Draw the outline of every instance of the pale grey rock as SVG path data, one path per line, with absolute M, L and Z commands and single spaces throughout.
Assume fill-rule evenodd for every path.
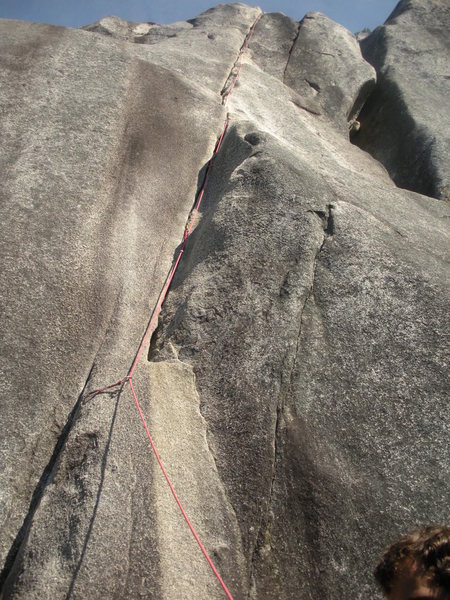
M 356 72 L 335 69 L 344 97 L 334 113 L 328 111 L 334 96 L 325 89 L 320 99 L 307 98 L 294 81 L 294 68 L 300 68 L 294 22 L 278 13 L 259 19 L 236 87 L 226 108 L 231 122 L 208 182 L 202 207 L 148 350 L 133 379 L 154 439 L 183 504 L 235 599 L 380 599 L 371 575 L 379 550 L 395 536 L 416 525 L 445 520 L 449 497 L 447 386 L 448 382 L 448 203 L 396 188 L 381 164 L 349 142 L 344 131 L 360 90 L 372 80 L 373 72 L 354 51 L 355 38 L 322 16 L 318 24 Z M 135 43 L 136 25 L 101 20 L 107 34 L 2 22 L 3 106 L 8 107 L 3 150 L 5 236 L 1 251 L 6 257 L 5 365 L 1 413 L 8 517 L 2 530 L 3 557 L 8 551 L 1 598 L 27 599 L 178 598 L 218 599 L 225 596 L 187 530 L 152 455 L 128 387 L 119 395 L 102 394 L 90 400 L 79 393 L 113 382 L 126 373 L 158 295 L 225 116 L 220 93 L 248 33 L 261 12 L 242 5 L 221 6 L 178 28 L 177 35 Z
M 3 334 L 1 378 L 1 560 L 6 577 L 26 531 L 44 484 L 53 467 L 67 433 L 79 411 L 77 399 L 88 381 L 91 388 L 112 382 L 127 374 L 151 307 L 158 297 L 196 192 L 198 173 L 209 157 L 224 118 L 219 93 L 225 77 L 218 82 L 214 93 L 178 73 L 140 59 L 108 38 L 82 31 L 11 21 L 1 21 L 1 71 L 0 100 L 2 108 L 1 187 L 2 225 L 1 248 L 3 271 L 1 326 Z M 66 470 L 74 479 L 73 488 L 61 492 L 61 502 L 50 507 L 56 531 L 64 541 L 54 546 L 55 560 L 72 576 L 76 550 L 82 548 L 82 535 L 72 523 L 89 523 L 92 498 L 98 485 L 102 452 L 108 443 L 108 430 L 114 404 L 107 400 L 83 411 L 83 421 L 68 444 Z M 233 49 L 230 35 L 220 66 L 225 73 L 232 67 L 244 36 L 238 38 Z M 65 496 L 72 490 L 87 503 L 85 522 L 82 505 L 74 517 Z M 130 479 L 117 509 L 131 512 Z M 78 474 L 93 455 L 93 471 L 82 485 L 76 482 L 85 477 Z M 135 467 L 126 460 L 116 469 L 135 479 Z M 48 583 L 42 566 L 43 578 L 35 594 L 41 597 Z M 126 517 L 112 517 L 120 527 Z M 114 578 L 110 577 L 111 585 L 123 585 Z M 67 586 L 61 573 L 58 585 Z
M 420 523 L 445 521 L 449 495 L 447 376 L 448 348 L 445 331 L 448 322 L 448 204 L 394 188 L 381 166 L 357 151 L 324 121 L 292 106 L 287 88 L 248 62 L 238 92 L 232 99 L 232 124 L 210 183 L 202 220 L 189 242 L 188 252 L 166 303 L 150 356 L 153 361 L 179 360 L 193 366 L 204 416 L 210 428 L 217 465 L 243 533 L 248 582 L 251 598 L 378 598 L 371 573 L 379 551 L 391 537 Z
M 192 83 L 207 87 L 215 92 L 220 91 L 230 72 L 230 65 L 236 60 L 238 52 L 252 24 L 261 14 L 261 10 L 239 3 L 218 5 L 185 23 L 177 23 L 167 26 L 151 25 L 148 33 L 136 36 L 136 32 L 145 31 L 149 24 L 139 24 L 123 21 L 119 23 L 117 18 L 108 18 L 100 21 L 100 28 L 96 23 L 92 30 L 112 37 L 123 49 L 123 40 L 131 42 L 125 46 L 127 52 L 139 58 L 162 66 L 191 79 Z
M 448 2 L 440 0 L 401 0 L 383 27 L 379 27 L 361 43 L 363 55 L 376 69 L 378 74 L 378 85 L 361 115 L 361 130 L 353 140 L 384 164 L 394 181 L 401 187 L 435 197 L 449 198 L 450 188 L 450 135 L 449 112 L 450 84 L 449 51 L 450 12 Z
M 283 81 L 302 96 L 312 99 L 319 104 L 325 114 L 342 130 L 347 131 L 349 123 L 356 119 L 365 101 L 374 87 L 376 79 L 375 72 L 367 62 L 363 60 L 359 46 L 353 34 L 321 13 L 311 12 L 306 15 L 299 25 L 298 35 L 292 47 L 284 74 Z
M 204 543 L 223 573 L 236 598 L 246 596 L 246 567 L 242 550 L 242 532 L 222 481 L 210 445 L 208 424 L 201 412 L 201 399 L 198 393 L 192 367 L 180 361 L 173 360 L 149 364 L 150 397 L 151 401 L 149 417 L 155 442 L 170 471 L 172 481 L 183 497 L 184 506 Z M 174 503 L 169 487 L 161 475 L 158 465 L 154 461 L 153 476 L 155 491 L 155 510 L 157 517 L 161 597 L 168 598 L 188 598 L 223 599 L 224 595 L 215 578 L 211 576 L 210 567 L 200 554 L 196 543 Z
M 249 53 L 255 63 L 259 66 L 267 73 L 272 75 L 278 79 L 283 80 L 292 48 L 298 34 L 299 23 L 281 13 L 267 13 L 262 16 L 258 23 L 253 36 Z
M 368 29 L 360 31 L 354 34 L 358 42 L 360 42 L 369 36 L 371 32 L 369 31 L 371 30 Z
M 152 22 L 142 23 L 128 21 L 115 16 L 110 16 L 104 18 L 97 22 L 83 27 L 84 30 L 101 34 L 122 40 L 134 43 L 143 43 L 148 44 L 157 43 L 167 38 L 174 37 L 186 30 L 193 29 L 192 23 L 182 21 L 168 25 L 160 25 Z
M 262 15 L 257 24 L 252 39 L 252 44 L 248 51 L 254 62 L 267 74 L 271 75 L 285 83 L 285 77 L 292 50 L 298 35 L 300 24 L 281 13 L 270 13 Z M 290 87 L 291 100 L 296 106 L 319 116 L 323 111 L 320 104 L 309 94 L 300 94 Z

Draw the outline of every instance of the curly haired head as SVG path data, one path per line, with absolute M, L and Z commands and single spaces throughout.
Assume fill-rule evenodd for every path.
M 446 600 L 450 598 L 450 526 L 430 526 L 416 530 L 405 536 L 385 550 L 381 559 L 376 567 L 374 574 L 377 581 L 381 586 L 388 597 L 399 577 L 407 573 L 409 577 L 425 582 L 428 587 L 436 592 L 435 598 Z

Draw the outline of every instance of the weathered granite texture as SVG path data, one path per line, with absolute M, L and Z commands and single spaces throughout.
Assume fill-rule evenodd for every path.
M 444 0 L 402 0 L 384 24 L 361 42 L 363 56 L 376 68 L 378 75 L 378 86 L 361 114 L 361 128 L 354 140 L 360 147 L 368 151 L 385 165 L 394 181 L 401 187 L 435 197 L 450 198 L 450 126 L 449 118 L 450 78 L 449 58 L 450 41 L 450 14 L 448 2 Z
M 145 360 L 140 363 L 134 381 L 158 449 L 188 513 L 236 600 L 379 598 L 370 573 L 381 548 L 395 535 L 419 524 L 446 520 L 450 495 L 448 449 L 448 236 L 449 203 L 397 188 L 379 162 L 349 142 L 347 128 L 374 82 L 374 70 L 362 59 L 352 35 L 316 12 L 299 23 L 236 3 L 215 8 L 186 23 L 160 27 L 108 18 L 82 32 L 15 22 L 1 22 L 2 122 L 2 210 L 5 277 L 1 326 L 5 336 L 1 413 L 3 598 L 104 598 L 219 599 L 225 597 L 182 519 L 149 448 L 128 388 L 86 400 L 86 392 L 125 376 L 157 298 L 225 116 L 221 93 L 252 24 L 258 21 L 237 84 L 226 108 L 231 121 L 207 185 L 199 222 L 190 237 Z M 333 55 L 318 63 L 316 54 L 333 47 Z M 304 78 L 320 84 L 313 96 Z
M 314 99 L 336 125 L 347 128 L 349 123 L 356 119 L 365 101 L 375 85 L 376 78 L 374 70 L 362 58 L 358 42 L 350 32 L 321 13 L 308 13 L 300 23 L 297 37 L 290 53 L 283 77 L 284 83 L 302 95 Z
M 225 115 L 219 94 L 244 38 L 258 11 L 245 7 L 227 11 L 231 28 L 224 44 L 207 38 L 212 66 L 207 74 L 200 68 L 185 78 L 177 68 L 165 69 L 143 52 L 137 57 L 134 44 L 121 44 L 89 32 L 2 20 L 0 36 L 1 53 L 1 201 L 2 219 L 1 252 L 4 277 L 0 314 L 2 334 L 0 476 L 1 530 L 0 551 L 4 577 L 10 570 L 46 480 L 60 456 L 61 445 L 80 411 L 79 397 L 88 381 L 90 389 L 126 375 L 151 307 L 155 304 L 183 230 L 197 187 L 198 174 L 211 153 Z M 72 435 L 67 470 L 76 480 L 73 490 L 82 505 L 74 515 L 65 499 L 51 506 L 52 517 L 62 523 L 67 512 L 71 537 L 61 542 L 68 549 L 67 570 L 70 580 L 78 551 L 72 538 L 86 535 L 81 526 L 83 509 L 88 523 L 92 509 L 88 488 L 95 499 L 101 462 L 93 463 L 94 474 L 83 483 L 79 471 L 86 467 L 90 451 L 100 458 L 108 443 L 108 432 L 115 405 L 108 400 L 84 408 L 81 431 Z M 116 468 L 124 474 L 124 501 L 119 503 L 113 487 L 110 506 L 131 514 L 131 494 L 139 467 L 130 464 L 127 449 L 125 462 Z M 122 441 L 140 448 L 132 430 Z M 130 417 L 120 417 L 116 425 L 127 432 Z M 67 556 L 59 544 L 53 549 L 57 556 Z M 114 549 L 114 538 L 103 537 Z M 122 585 L 119 578 L 112 578 L 114 585 Z M 67 585 L 61 574 L 58 585 Z M 119 537 L 127 538 L 125 527 Z

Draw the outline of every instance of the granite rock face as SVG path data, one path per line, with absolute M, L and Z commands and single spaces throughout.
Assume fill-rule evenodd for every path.
M 225 114 L 218 97 L 246 33 L 259 11 L 244 7 L 227 11 L 231 31 L 222 45 L 208 38 L 209 52 L 182 76 L 180 68 L 167 69 L 142 46 L 121 43 L 84 31 L 7 21 L 1 22 L 1 121 L 2 221 L 1 252 L 5 280 L 2 292 L 1 326 L 3 333 L 1 423 L 1 558 L 7 574 L 28 525 L 23 520 L 31 516 L 68 432 L 80 408 L 77 400 L 88 382 L 91 388 L 121 377 L 131 363 L 142 328 L 164 282 L 196 192 L 198 174 L 210 156 Z M 99 456 L 107 441 L 113 404 L 101 402 L 90 422 L 88 416 L 77 445 L 75 464 L 84 464 L 85 447 L 94 444 Z M 203 70 L 200 61 L 211 61 L 209 71 Z
M 362 59 L 358 43 L 353 35 L 343 27 L 320 13 L 308 13 L 299 25 L 298 35 L 289 57 L 284 76 L 284 83 L 302 95 L 316 100 L 324 113 L 340 126 L 348 127 L 348 123 L 355 120 L 375 84 L 376 79 L 375 72 L 366 61 Z
M 449 49 L 450 14 L 448 3 L 442 0 L 402 0 L 382 27 L 378 28 L 361 42 L 363 56 L 376 68 L 378 75 L 378 87 L 361 113 L 361 129 L 354 139 L 355 143 L 370 153 L 384 164 L 393 179 L 399 186 L 425 194 L 448 199 L 450 195 L 450 125 L 448 117 L 450 90 Z
M 228 128 L 208 181 L 201 209 L 146 354 L 132 378 L 158 450 L 188 514 L 235 600 L 378 598 L 370 572 L 382 547 L 396 535 L 420 524 L 445 521 L 449 497 L 447 370 L 449 202 L 398 188 L 378 161 L 349 142 L 348 130 L 375 85 L 375 70 L 363 60 L 353 35 L 321 14 L 311 12 L 299 23 L 279 13 L 266 14 L 242 4 L 221 5 L 187 22 L 164 26 L 130 23 L 111 16 L 80 31 L 16 22 L 1 21 L 2 189 L 2 253 L 5 275 L 1 323 L 4 334 L 1 414 L 2 598 L 221 598 L 225 596 L 184 522 L 149 447 L 129 389 L 88 399 L 88 392 L 125 376 L 165 279 L 227 112 Z M 411 137 L 417 156 L 427 151 L 420 136 Z M 434 151 L 438 160 L 446 135 L 444 127 Z M 244 56 L 238 56 L 253 24 L 254 32 Z M 410 2 L 413 11 L 437 2 Z M 378 85 L 366 105 L 380 101 Z M 231 80 L 243 64 L 231 97 Z M 402 32 L 401 42 L 416 47 Z

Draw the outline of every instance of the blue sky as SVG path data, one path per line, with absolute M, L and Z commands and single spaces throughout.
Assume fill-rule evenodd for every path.
M 12 0 L 0 0 L 0 18 L 21 19 L 77 27 L 91 23 L 107 15 L 116 15 L 129 20 L 141 22 L 151 21 L 159 23 L 167 23 L 190 18 L 219 3 L 214 0 Z M 384 22 L 397 3 L 397 0 L 263 0 L 255 2 L 249 0 L 248 4 L 260 6 L 265 12 L 282 12 L 299 21 L 307 11 L 320 11 L 355 32 L 367 27 L 373 29 Z

